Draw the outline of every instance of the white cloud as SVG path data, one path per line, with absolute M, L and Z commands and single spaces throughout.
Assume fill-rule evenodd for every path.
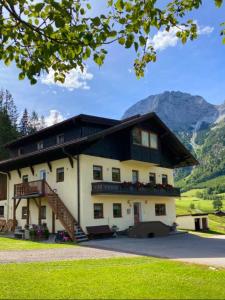
M 164 50 L 169 47 L 175 47 L 177 44 L 179 40 L 179 39 L 176 35 L 179 30 L 181 30 L 176 27 L 171 27 L 169 31 L 164 30 L 160 31 L 159 31 L 151 38 L 149 38 L 148 43 L 148 44 L 153 46 L 156 51 L 159 50 L 161 51 Z M 201 35 L 207 35 L 211 33 L 214 29 L 213 27 L 207 26 L 203 27 L 198 25 L 197 21 L 194 22 L 197 24 L 198 30 L 198 34 Z M 182 25 L 180 28 L 182 29 Z
M 64 120 L 64 118 L 62 114 L 58 111 L 54 109 L 49 111 L 49 116 L 48 114 L 45 118 L 45 123 L 46 127 L 53 125 L 60 122 Z
M 72 69 L 66 76 L 64 84 L 58 81 L 56 83 L 54 80 L 54 70 L 50 69 L 48 74 L 47 74 L 41 78 L 41 82 L 44 84 L 51 85 L 55 85 L 66 88 L 70 91 L 72 91 L 75 89 L 82 89 L 86 90 L 90 88 L 87 82 L 88 80 L 92 80 L 93 76 L 93 74 L 89 72 L 88 72 L 87 68 L 84 68 L 83 73 L 79 67 L 75 69 Z

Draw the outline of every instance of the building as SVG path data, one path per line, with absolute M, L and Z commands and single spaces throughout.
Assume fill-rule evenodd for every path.
M 2 172 L 2 179 L 7 173 L 7 180 L 1 179 L 1 188 L 2 193 L 0 207 L 1 217 L 17 220 L 18 225 L 47 223 L 51 233 L 64 228 L 74 237 L 74 228 L 79 225 L 85 233 L 87 226 L 114 225 L 118 227 L 120 231 L 126 230 L 131 226 L 145 222 L 160 222 L 168 227 L 176 221 L 175 204 L 175 197 L 181 196 L 178 188 L 173 187 L 173 169 L 197 164 L 196 160 L 192 155 L 158 117 L 155 113 L 149 113 L 142 116 L 138 115 L 124 120 L 116 120 L 86 115 L 79 115 L 30 135 L 21 138 L 6 145 L 10 152 L 10 159 L 0 162 L 0 172 Z
M 183 229 L 189 230 L 200 231 L 202 230 L 205 231 L 209 229 L 208 226 L 208 214 L 206 213 L 196 213 L 194 214 L 178 215 L 176 221 L 178 228 Z

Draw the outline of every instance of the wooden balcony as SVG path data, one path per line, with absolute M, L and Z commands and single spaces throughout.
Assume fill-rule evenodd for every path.
M 158 185 L 152 186 L 148 184 L 145 185 L 141 184 L 124 183 L 104 182 L 96 182 L 92 183 L 92 195 L 109 194 L 114 195 L 118 194 L 119 195 L 128 195 L 149 196 L 155 196 L 176 197 L 180 197 L 180 190 L 181 189 L 170 186 L 166 186 Z
M 28 198 L 41 197 L 45 195 L 45 181 L 43 180 L 38 180 L 36 181 L 26 182 L 14 185 L 14 198 L 20 199 L 23 198 Z

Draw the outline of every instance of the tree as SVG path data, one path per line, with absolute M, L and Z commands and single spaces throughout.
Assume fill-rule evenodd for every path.
M 8 151 L 5 149 L 4 145 L 12 140 L 16 139 L 18 137 L 18 133 L 16 128 L 13 125 L 8 114 L 6 110 L 0 110 L 0 160 L 5 159 L 9 157 Z
M 213 201 L 213 208 L 216 210 L 220 211 L 222 209 L 223 205 L 223 203 L 221 199 L 216 199 L 214 200 Z
M 22 116 L 19 126 L 19 130 L 22 136 L 28 135 L 29 133 L 29 117 L 27 109 L 25 107 L 25 109 Z
M 40 125 L 40 121 L 38 115 L 35 111 L 33 111 L 30 118 L 29 117 L 28 124 L 28 134 L 34 133 L 35 132 L 39 130 Z
M 107 52 L 107 44 L 117 43 L 127 49 L 134 48 L 136 55 L 134 63 L 134 69 L 138 77 L 144 76 L 144 70 L 147 64 L 156 61 L 156 52 L 149 39 L 150 33 L 155 30 L 176 28 L 178 36 L 184 44 L 188 39 L 192 40 L 196 38 L 198 32 L 196 23 L 191 20 L 185 20 L 186 15 L 193 9 L 197 9 L 202 5 L 202 0 L 168 0 L 164 7 L 155 0 L 106 0 L 108 6 L 103 8 L 103 13 L 93 16 L 91 9 L 90 0 L 44 0 L 40 1 L 24 0 L 14 0 L 10 1 L 0 0 L 0 58 L 8 66 L 13 60 L 20 70 L 19 79 L 23 79 L 27 76 L 32 84 L 36 83 L 37 79 L 41 72 L 53 69 L 55 73 L 55 80 L 64 82 L 67 72 L 75 68 L 84 69 L 85 61 L 90 58 L 94 60 L 97 65 L 102 66 Z M 223 0 L 213 0 L 218 7 L 222 5 Z M 225 29 L 220 33 L 225 36 Z
M 12 95 L 6 88 L 6 90 L 1 89 L 3 90 L 0 90 L 0 110 L 1 112 L 5 111 L 7 114 L 12 124 L 16 129 L 17 126 L 18 114 L 16 106 L 14 102 L 14 100 Z

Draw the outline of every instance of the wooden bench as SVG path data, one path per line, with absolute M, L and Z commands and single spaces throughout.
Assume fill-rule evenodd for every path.
M 108 225 L 101 225 L 99 226 L 90 226 L 86 227 L 88 233 L 88 237 L 91 239 L 95 238 L 112 237 L 114 233 L 110 228 Z

